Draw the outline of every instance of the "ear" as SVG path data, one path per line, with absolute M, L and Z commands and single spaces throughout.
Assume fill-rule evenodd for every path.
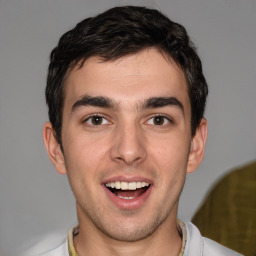
M 64 156 L 59 143 L 57 141 L 55 137 L 55 133 L 53 129 L 52 125 L 50 122 L 46 122 L 43 129 L 43 137 L 45 146 L 48 153 L 48 155 L 51 161 L 55 167 L 57 171 L 61 174 L 66 174 L 66 170 Z
M 188 160 L 187 173 L 191 173 L 195 171 L 203 160 L 205 147 L 207 136 L 207 120 L 204 118 L 203 118 L 200 123 L 192 140 L 191 145 L 190 152 Z

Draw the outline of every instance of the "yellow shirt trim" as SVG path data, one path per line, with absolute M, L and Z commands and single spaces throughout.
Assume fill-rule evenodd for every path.
M 73 237 L 79 233 L 79 227 L 78 225 L 76 226 L 71 229 L 70 230 L 68 236 L 68 248 L 69 256 L 78 256 L 78 255 L 75 249 L 73 241 Z

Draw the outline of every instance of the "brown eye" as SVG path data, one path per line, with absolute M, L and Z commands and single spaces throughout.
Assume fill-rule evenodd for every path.
M 168 124 L 172 122 L 170 119 L 163 115 L 157 115 L 155 116 L 154 116 L 147 121 L 147 124 L 150 125 L 159 126 L 163 126 Z
M 91 121 L 93 125 L 98 125 L 102 124 L 103 118 L 99 116 L 95 116 L 91 118 Z
M 109 124 L 109 121 L 105 118 L 104 117 L 95 115 L 96 116 L 92 116 L 86 119 L 85 122 L 86 123 L 92 126 L 96 126 Z
M 154 125 L 162 125 L 166 122 L 165 121 L 166 118 L 162 116 L 157 116 L 153 118 L 153 121 Z

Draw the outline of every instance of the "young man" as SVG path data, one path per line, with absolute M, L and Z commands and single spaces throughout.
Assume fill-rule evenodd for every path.
M 45 255 L 77 255 L 81 256 L 110 255 L 166 255 L 175 256 L 180 255 L 203 256 L 218 255 L 240 255 L 208 239 L 201 237 L 197 228 L 190 223 L 183 223 L 177 219 L 178 201 L 185 181 L 186 173 L 191 173 L 198 167 L 203 158 L 207 132 L 207 123 L 203 116 L 208 91 L 206 82 L 202 73 L 201 62 L 184 28 L 180 25 L 171 21 L 158 11 L 139 7 L 118 7 L 109 10 L 95 17 L 86 19 L 78 24 L 75 28 L 62 36 L 57 47 L 52 51 L 46 90 L 46 96 L 50 121 L 44 125 L 44 140 L 50 158 L 59 173 L 67 175 L 76 200 L 79 225 L 71 230 L 65 243 Z

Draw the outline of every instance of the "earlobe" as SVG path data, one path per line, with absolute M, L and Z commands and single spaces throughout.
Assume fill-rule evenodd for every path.
M 51 161 L 55 167 L 57 171 L 61 174 L 66 174 L 66 172 L 64 156 L 59 143 L 57 141 L 55 137 L 54 131 L 51 123 L 50 122 L 46 122 L 43 129 L 43 137 L 45 146 L 48 153 L 48 155 Z
M 192 140 L 191 145 L 190 152 L 188 160 L 187 172 L 190 173 L 191 173 L 196 170 L 202 161 L 203 160 L 205 147 L 207 136 L 207 120 L 204 118 L 203 118 L 200 123 Z

